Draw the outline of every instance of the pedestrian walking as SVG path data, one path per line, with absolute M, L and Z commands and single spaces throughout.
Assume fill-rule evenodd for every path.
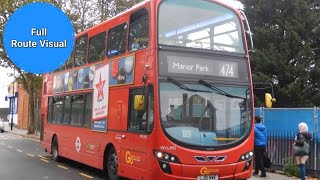
M 254 133 L 254 151 L 255 157 L 254 155 L 255 165 L 255 170 L 253 174 L 254 176 L 258 176 L 260 170 L 261 172 L 261 173 L 260 177 L 265 178 L 266 178 L 266 172 L 264 166 L 264 160 L 263 162 L 264 155 L 266 151 L 267 139 L 266 131 L 266 127 L 262 124 L 261 123 L 261 118 L 260 116 L 256 116 L 255 118 Z
M 300 170 L 300 174 L 301 180 L 305 180 L 306 172 L 305 164 L 309 157 L 309 142 L 311 139 L 312 138 L 310 133 L 308 131 L 308 127 L 306 123 L 303 122 L 298 125 L 299 132 L 295 138 L 294 144 L 293 146 L 294 154 L 297 165 L 299 165 Z

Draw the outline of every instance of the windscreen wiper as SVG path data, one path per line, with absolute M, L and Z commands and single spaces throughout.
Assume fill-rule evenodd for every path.
M 177 86 L 181 88 L 182 89 L 189 91 L 196 92 L 202 92 L 211 93 L 208 91 L 193 89 L 190 88 L 181 83 L 177 80 L 171 77 L 168 77 L 167 80 Z
M 220 89 L 204 80 L 200 79 L 198 82 L 203 85 L 215 91 L 216 92 L 218 93 L 216 94 L 227 96 L 225 97 L 235 98 L 242 99 L 246 99 L 246 98 L 238 96 L 232 95 Z

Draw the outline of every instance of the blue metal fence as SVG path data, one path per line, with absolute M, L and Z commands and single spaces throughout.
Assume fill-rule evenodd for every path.
M 286 163 L 284 162 L 290 158 L 294 158 L 293 155 L 293 148 L 294 138 L 295 134 L 291 131 L 281 130 L 277 130 L 273 131 L 269 131 L 267 132 L 268 140 L 267 151 L 273 165 L 272 168 L 277 170 L 281 170 L 285 164 Z M 308 171 L 308 174 L 316 177 L 320 177 L 320 158 L 319 160 L 320 152 L 320 143 L 319 139 L 314 138 L 309 142 L 310 148 L 310 155 L 308 160 L 306 164 L 306 167 Z M 316 135 L 314 132 L 311 136 L 316 137 Z
M 311 133 L 315 133 L 316 137 L 314 137 L 318 139 L 320 138 L 318 132 L 319 132 L 318 127 L 318 126 L 320 122 L 320 108 L 313 108 L 255 108 L 255 115 L 261 116 L 263 119 L 263 123 L 267 126 L 267 130 L 276 131 L 280 131 L 284 130 L 288 131 L 292 131 L 294 136 L 298 129 L 298 125 L 300 122 L 304 122 L 308 125 L 310 134 Z

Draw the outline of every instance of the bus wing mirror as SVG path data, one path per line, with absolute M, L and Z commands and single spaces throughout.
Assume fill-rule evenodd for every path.
M 272 94 L 266 93 L 265 94 L 265 107 L 267 108 L 271 108 L 272 107 L 272 103 L 275 103 L 276 101 L 277 100 L 270 95 Z
M 139 111 L 141 111 L 145 109 L 144 106 L 144 96 L 142 95 L 135 95 L 134 98 L 134 110 Z

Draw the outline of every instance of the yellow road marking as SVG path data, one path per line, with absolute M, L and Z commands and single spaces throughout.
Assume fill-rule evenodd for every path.
M 66 167 L 61 165 L 57 165 L 59 168 L 65 169 L 67 169 L 65 170 L 70 169 Z
M 28 156 L 34 157 L 34 155 L 27 153 Z
M 95 178 L 91 176 L 83 173 L 79 173 L 80 175 L 86 177 L 90 179 L 91 179 Z
M 37 156 L 43 159 L 49 160 L 49 158 L 41 155 L 39 155 Z
M 45 159 L 39 159 L 42 161 L 49 163 L 49 161 Z
M 8 146 L 9 148 L 13 148 L 14 147 Z
M 16 149 L 16 151 L 20 152 L 24 152 L 18 149 Z

